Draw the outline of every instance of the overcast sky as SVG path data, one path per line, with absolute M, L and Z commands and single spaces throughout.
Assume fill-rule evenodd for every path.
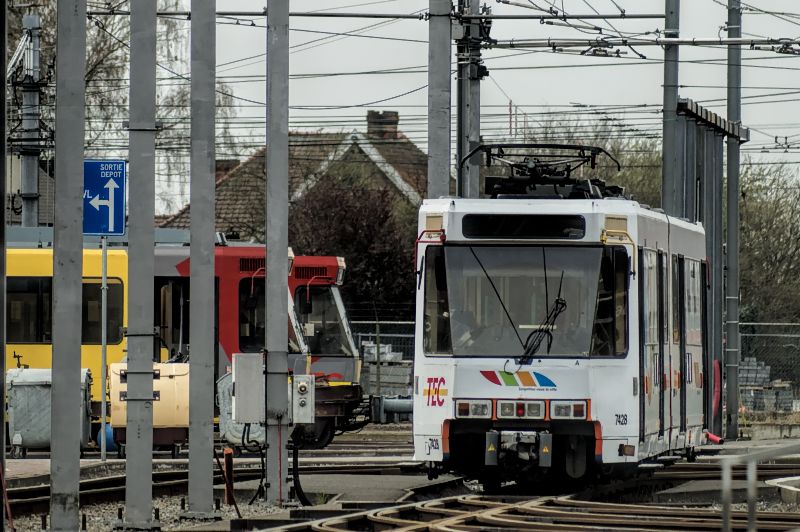
M 291 18 L 290 100 L 292 128 L 363 129 L 366 109 L 362 104 L 421 89 L 370 108 L 399 110 L 402 130 L 426 150 L 426 102 L 427 22 L 410 20 Z M 482 110 L 485 136 L 507 133 L 509 98 L 517 105 L 520 118 L 527 112 L 531 120 L 545 108 L 574 104 L 605 105 L 651 104 L 652 114 L 631 114 L 630 119 L 644 130 L 660 130 L 658 110 L 662 99 L 663 51 L 652 46 L 637 49 L 648 58 L 644 61 L 625 48 L 622 58 L 582 57 L 576 53 L 533 52 L 509 58 L 510 50 L 486 50 L 485 56 L 491 77 L 482 83 Z M 800 63 L 798 56 L 780 55 L 770 51 L 744 50 L 743 94 L 751 103 L 743 107 L 744 124 L 754 128 L 752 148 L 774 147 L 774 136 L 792 136 L 800 142 L 800 111 L 796 96 L 800 86 Z M 265 32 L 263 18 L 253 20 L 259 27 L 247 27 L 248 21 L 218 20 L 218 76 L 231 85 L 236 96 L 261 102 L 265 101 L 264 64 Z M 719 59 L 721 64 L 681 63 L 681 95 L 701 102 L 724 115 L 726 74 L 724 49 L 682 47 L 681 61 Z M 800 9 L 796 0 L 750 0 L 761 10 L 786 14 L 773 15 L 746 10 L 742 29 L 747 36 L 798 38 L 800 31 Z M 291 0 L 291 11 L 335 10 L 345 12 L 415 13 L 427 10 L 428 0 Z M 681 37 L 717 37 L 726 21 L 727 9 L 717 0 L 694 0 L 681 2 Z M 497 39 L 592 37 L 573 28 L 543 25 L 536 21 L 495 21 L 491 36 Z M 563 0 L 567 13 L 619 13 L 616 4 L 630 13 L 663 13 L 665 0 Z M 628 33 L 643 33 L 663 29 L 663 20 L 609 20 L 616 29 Z M 265 5 L 257 0 L 218 0 L 218 10 L 259 10 Z M 240 101 L 240 127 L 247 117 L 264 118 L 264 107 Z M 487 1 L 495 14 L 536 14 L 532 10 Z M 389 37 L 404 41 L 354 37 L 332 37 L 318 32 L 353 32 L 371 26 L 363 35 Z M 325 75 L 390 69 L 409 68 L 411 73 L 334 76 Z M 772 155 L 755 153 L 760 157 L 800 160 L 800 154 L 786 156 L 782 149 Z M 354 106 L 341 109 L 303 110 L 303 106 Z M 788 92 L 793 93 L 763 98 L 753 96 Z M 547 0 L 534 0 L 535 5 L 546 6 Z

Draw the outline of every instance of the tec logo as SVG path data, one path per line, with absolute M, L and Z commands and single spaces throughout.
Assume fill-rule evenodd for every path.
M 446 387 L 446 381 L 444 377 L 427 377 L 427 386 L 423 391 L 423 395 L 426 399 L 426 405 L 432 407 L 440 407 L 444 405 L 444 397 L 448 396 L 448 391 Z

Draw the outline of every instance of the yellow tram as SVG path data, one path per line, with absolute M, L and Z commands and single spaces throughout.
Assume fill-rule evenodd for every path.
M 8 248 L 7 253 L 7 326 L 6 367 L 50 368 L 52 361 L 52 317 L 51 313 L 53 292 L 53 248 Z M 81 355 L 81 368 L 89 368 L 96 385 L 92 387 L 92 399 L 93 407 L 99 406 L 104 388 L 99 383 L 101 372 L 101 254 L 100 249 L 85 249 L 83 255 L 82 342 Z M 109 364 L 121 361 L 125 355 L 126 343 L 122 329 L 127 326 L 127 310 L 128 268 L 126 251 L 119 249 L 109 249 L 107 273 L 108 281 L 108 339 L 107 358 Z M 93 408 L 94 412 L 99 413 L 99 408 Z

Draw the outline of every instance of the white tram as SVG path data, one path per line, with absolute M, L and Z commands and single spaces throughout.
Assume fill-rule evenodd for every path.
M 529 191 L 502 199 L 427 199 L 420 208 L 416 265 L 418 269 L 413 423 L 416 460 L 429 462 L 431 474 L 451 470 L 496 486 L 501 480 L 531 481 L 549 474 L 579 478 L 592 475 L 619 475 L 643 462 L 665 453 L 691 453 L 703 440 L 707 372 L 704 313 L 707 282 L 703 226 L 672 218 L 584 182 L 561 179 L 568 186 L 538 187 L 539 197 Z

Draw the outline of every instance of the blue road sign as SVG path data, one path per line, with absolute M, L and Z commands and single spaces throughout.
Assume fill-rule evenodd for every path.
M 84 164 L 83 225 L 83 235 L 125 235 L 126 199 L 126 162 L 122 160 L 85 160 Z

